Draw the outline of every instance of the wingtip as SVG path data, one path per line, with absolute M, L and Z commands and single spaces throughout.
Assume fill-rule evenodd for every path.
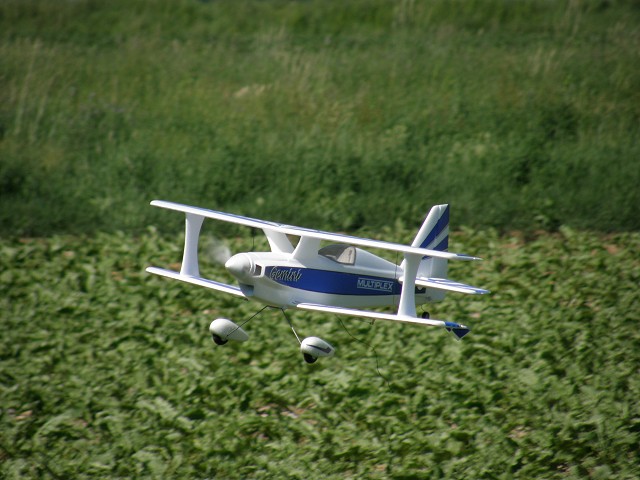
M 472 330 L 468 326 L 460 324 L 453 322 L 445 322 L 445 329 L 453 334 L 456 338 L 456 340 L 460 340 L 466 336 Z

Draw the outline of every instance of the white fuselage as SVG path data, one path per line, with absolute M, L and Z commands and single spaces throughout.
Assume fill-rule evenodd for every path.
M 236 279 L 245 296 L 269 305 L 285 308 L 294 306 L 300 303 L 331 305 L 350 308 L 397 306 L 399 301 L 402 288 L 400 280 L 404 273 L 401 267 L 360 248 L 337 245 L 333 245 L 303 259 L 296 259 L 290 254 L 278 252 L 250 253 L 241 253 L 234 256 L 225 264 L 226 268 Z M 438 298 L 437 292 L 432 292 L 428 289 L 417 287 L 415 298 L 416 305 L 432 301 Z

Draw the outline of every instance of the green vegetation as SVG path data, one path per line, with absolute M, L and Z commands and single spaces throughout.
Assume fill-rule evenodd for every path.
M 0 478 L 451 478 L 640 479 L 638 448 L 640 441 L 640 309 L 637 302 L 640 279 L 640 8 L 635 0 L 422 0 L 197 1 L 193 0 L 1 0 L 0 5 L 0 361 Z M 156 197 L 280 221 L 407 242 L 432 203 L 452 203 L 453 250 L 481 255 L 485 262 L 451 264 L 451 277 L 491 289 L 493 294 L 478 299 L 453 294 L 430 310 L 434 317 L 471 324 L 473 332 L 460 343 L 440 330 L 295 312 L 294 321 L 301 334 L 328 338 L 339 349 L 336 358 L 305 365 L 292 334 L 278 312 L 267 312 L 247 325 L 249 343 L 215 348 L 206 329 L 216 316 L 249 319 L 257 305 L 145 274 L 146 265 L 173 265 L 180 260 L 182 217 L 147 206 Z M 234 251 L 265 247 L 264 240 L 235 227 L 205 226 L 204 274 L 223 279 L 227 273 L 212 260 L 214 237 L 223 238 Z
M 152 198 L 163 198 L 335 230 L 417 223 L 433 203 L 452 202 L 458 225 L 556 229 L 561 225 L 602 230 L 638 230 L 640 226 L 640 68 L 640 10 L 635 1 L 450 1 L 244 1 L 4 0 L 0 7 L 0 233 L 4 235 L 125 230 L 141 232 L 147 225 L 165 225 L 166 218 L 146 205 Z
M 256 312 L 256 305 L 143 273 L 148 264 L 168 265 L 180 259 L 180 245 L 150 231 L 137 240 L 118 233 L 87 238 L 53 236 L 46 240 L 1 241 L 0 246 L 0 322 L 0 478 L 18 478 L 454 478 L 634 479 L 640 477 L 637 448 L 640 441 L 640 340 L 637 289 L 640 278 L 640 234 L 596 237 L 563 228 L 559 234 L 531 239 L 500 237 L 490 231 L 465 231 L 452 238 L 454 249 L 483 254 L 484 262 L 452 264 L 452 277 L 493 289 L 492 295 L 478 299 L 452 294 L 431 309 L 434 316 L 470 323 L 474 330 L 460 343 L 441 330 L 377 322 L 374 326 L 352 319 L 338 320 L 330 316 L 298 312 L 292 317 L 301 334 L 329 338 L 338 349 L 337 356 L 309 366 L 303 361 L 288 325 L 277 312 L 266 313 L 246 325 L 251 337 L 248 343 L 216 347 L 207 334 L 208 323 L 218 315 L 240 320 Z M 251 238 L 234 238 L 233 249 L 250 249 Z M 223 276 L 220 266 L 210 265 L 210 275 Z

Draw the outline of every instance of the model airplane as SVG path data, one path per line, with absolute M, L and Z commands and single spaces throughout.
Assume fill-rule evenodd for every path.
M 449 205 L 439 205 L 432 208 L 411 246 L 286 225 L 156 199 L 150 205 L 186 213 L 186 228 L 184 250 L 180 272 L 153 267 L 146 268 L 148 272 L 227 293 L 282 310 L 299 342 L 305 361 L 312 364 L 319 357 L 332 356 L 336 350 L 328 342 L 317 337 L 299 338 L 284 310 L 292 308 L 431 326 L 442 327 L 460 339 L 470 331 L 467 326 L 453 322 L 431 319 L 426 311 L 418 318 L 416 305 L 443 300 L 447 291 L 469 294 L 487 294 L 486 290 L 447 279 L 447 260 L 480 260 L 476 257 L 448 252 L 449 224 Z M 271 251 L 238 253 L 226 262 L 225 267 L 239 285 L 230 285 L 199 276 L 198 245 L 201 227 L 205 218 L 224 221 L 259 229 L 266 235 Z M 214 341 L 220 345 L 232 341 L 245 342 L 249 336 L 240 326 L 228 319 L 220 318 L 212 322 L 209 329 Z M 384 259 L 359 247 L 389 250 L 403 255 L 403 260 L 399 265 Z M 382 313 L 368 308 L 392 306 L 397 313 Z M 295 247 L 288 236 L 300 237 Z M 321 246 L 323 241 L 332 243 Z

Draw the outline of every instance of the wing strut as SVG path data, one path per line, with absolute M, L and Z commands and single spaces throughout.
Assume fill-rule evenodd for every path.
M 192 213 L 186 213 L 185 228 L 185 240 L 182 265 L 181 266 L 180 274 L 188 276 L 199 277 L 198 246 L 200 231 L 205 217 Z
M 405 253 L 404 271 L 404 275 L 398 311 L 398 315 L 405 316 L 416 317 L 415 298 L 415 280 L 422 257 L 423 256 L 407 253 Z

